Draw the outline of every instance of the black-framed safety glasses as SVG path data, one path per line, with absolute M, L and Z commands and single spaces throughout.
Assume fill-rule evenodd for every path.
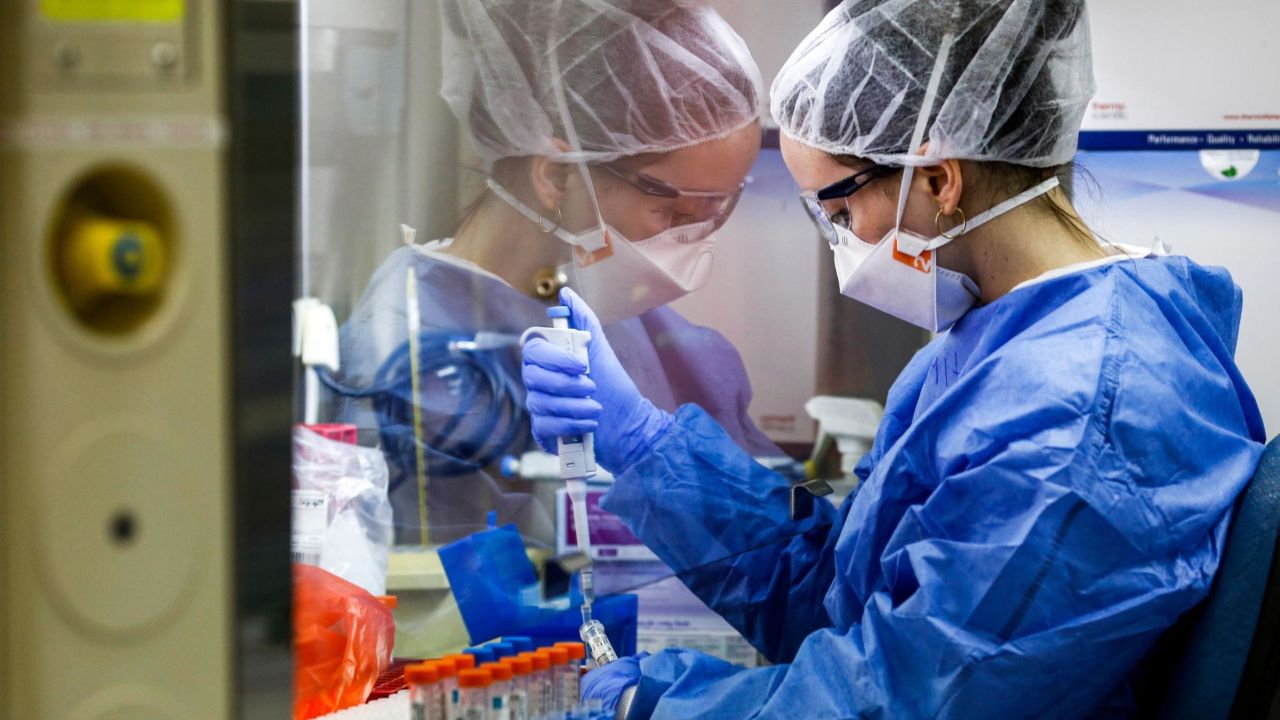
M 874 180 L 896 172 L 900 168 L 883 165 L 873 165 L 841 180 L 814 191 L 803 192 L 799 195 L 807 212 L 826 240 L 832 245 L 836 245 L 840 242 L 835 227 L 850 228 L 851 212 L 848 206 L 848 198 Z M 829 213 L 824 203 L 834 200 L 843 200 L 844 208 L 834 213 Z
M 596 166 L 620 179 L 643 194 L 669 203 L 670 227 L 692 224 L 713 220 L 715 229 L 721 227 L 734 210 L 745 188 L 746 182 L 740 183 L 736 189 L 730 192 L 714 191 L 694 191 L 680 189 L 646 174 L 627 170 L 606 164 Z

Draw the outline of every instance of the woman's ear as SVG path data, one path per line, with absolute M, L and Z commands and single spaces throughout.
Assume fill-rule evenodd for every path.
M 922 189 L 939 207 L 944 215 L 950 216 L 955 213 L 963 194 L 963 175 L 960 161 L 953 159 L 946 159 L 935 165 L 917 167 L 915 171 L 916 176 L 923 185 Z M 929 144 L 925 142 L 919 153 L 924 154 Z
M 567 190 L 570 172 L 574 169 L 572 165 L 557 161 L 547 156 L 532 156 L 529 166 L 529 176 L 530 186 L 537 201 L 545 212 L 552 212 L 560 207 Z M 563 141 L 555 138 L 554 142 L 559 151 L 568 152 L 571 148 Z

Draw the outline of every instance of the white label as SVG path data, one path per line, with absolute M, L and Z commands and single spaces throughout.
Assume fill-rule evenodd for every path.
M 292 490 L 293 511 L 292 516 L 292 553 L 294 561 L 313 565 L 319 563 L 328 527 L 328 497 L 325 492 L 313 490 Z
M 565 703 L 566 707 L 576 707 L 580 698 L 580 693 L 578 669 L 576 665 L 572 665 L 572 660 L 570 665 L 572 671 L 563 672 L 561 680 L 562 684 L 562 695 L 565 699 Z

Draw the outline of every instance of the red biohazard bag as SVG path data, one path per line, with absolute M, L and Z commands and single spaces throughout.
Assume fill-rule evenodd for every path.
M 294 720 L 305 720 L 363 703 L 373 688 L 378 677 L 390 664 L 394 640 L 394 620 L 388 603 L 359 587 L 315 566 L 294 563 L 294 592 L 293 607 L 294 629 Z

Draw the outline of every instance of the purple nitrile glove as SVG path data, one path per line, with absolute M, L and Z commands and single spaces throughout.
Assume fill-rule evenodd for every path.
M 640 661 L 650 655 L 646 651 L 637 655 L 622 658 L 592 670 L 583 677 L 580 694 L 583 701 L 598 700 L 603 704 L 602 709 L 609 713 L 615 713 L 620 698 L 626 689 L 639 683 L 641 675 Z
M 594 432 L 596 458 L 600 464 L 616 474 L 623 472 L 638 460 L 668 428 L 673 421 L 670 414 L 657 408 L 641 394 L 616 357 L 594 313 L 576 293 L 566 287 L 561 292 L 561 302 L 570 308 L 570 327 L 591 332 L 588 350 L 590 373 L 572 355 L 537 337 L 531 338 L 523 348 L 523 379 L 527 392 L 526 406 L 530 414 L 533 433 L 540 446 L 548 452 L 555 452 L 557 438 Z

